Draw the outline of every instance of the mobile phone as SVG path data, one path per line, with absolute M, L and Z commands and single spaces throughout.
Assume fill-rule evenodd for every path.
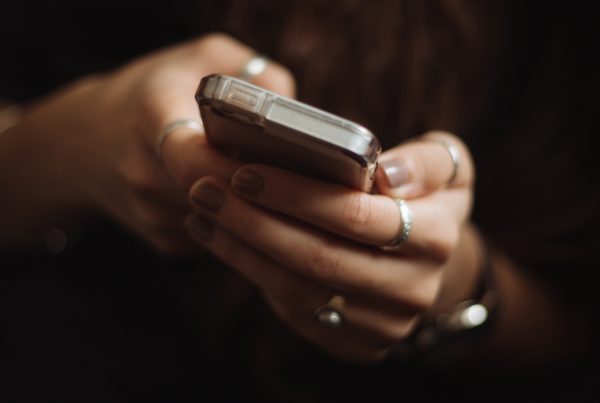
M 275 166 L 318 179 L 338 183 L 369 192 L 372 188 L 381 147 L 377 138 L 365 127 L 322 110 L 272 92 L 239 79 L 223 75 L 214 74 L 204 77 L 201 81 L 195 97 L 199 107 L 208 143 L 218 149 L 224 150 L 245 162 L 259 162 Z

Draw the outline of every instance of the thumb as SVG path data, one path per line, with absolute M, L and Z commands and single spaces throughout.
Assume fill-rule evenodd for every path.
M 405 143 L 384 152 L 380 158 L 378 170 L 376 174 L 376 185 L 379 192 L 392 197 L 406 199 L 412 199 L 425 196 L 445 187 L 461 187 L 472 186 L 474 171 L 471 156 L 463 142 L 456 136 L 446 132 L 436 131 L 427 133 L 416 140 Z

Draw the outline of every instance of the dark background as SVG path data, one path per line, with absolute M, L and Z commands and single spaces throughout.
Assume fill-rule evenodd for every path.
M 58 255 L 43 252 L 26 256 L 0 258 L 0 400 L 24 402 L 45 401 L 111 401 L 338 401 L 523 400 L 527 397 L 583 402 L 586 396 L 597 397 L 596 384 L 580 366 L 547 369 L 523 379 L 471 387 L 467 379 L 454 384 L 448 374 L 389 363 L 373 367 L 346 365 L 332 360 L 294 336 L 272 316 L 255 289 L 207 255 L 201 266 L 191 261 L 161 257 L 110 222 L 97 222 L 81 233 L 70 234 L 67 249 Z M 0 3 L 0 98 L 28 103 L 85 74 L 114 69 L 135 56 L 216 29 L 226 7 L 222 2 L 152 1 L 5 1 Z M 597 50 L 585 24 L 596 24 L 592 13 L 581 15 L 581 28 L 591 47 L 578 53 L 582 70 Z M 580 137 L 592 147 L 599 144 L 595 137 Z M 597 189 L 597 182 L 591 181 L 586 190 Z M 585 256 L 593 266 L 598 257 Z M 493 148 L 499 145 L 489 140 L 485 147 Z M 581 381 L 569 382 L 580 375 Z M 597 178 L 597 171 L 587 176 Z

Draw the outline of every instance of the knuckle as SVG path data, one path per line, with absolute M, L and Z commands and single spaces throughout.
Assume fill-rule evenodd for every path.
M 252 215 L 249 215 L 241 221 L 240 226 L 241 235 L 246 238 L 251 239 L 256 237 L 259 235 L 261 227 L 261 221 Z
M 411 322 L 404 320 L 397 320 L 387 323 L 386 327 L 381 332 L 381 336 L 387 340 L 392 343 L 400 342 L 408 337 L 412 330 Z
M 198 52 L 205 52 L 209 53 L 214 52 L 218 52 L 221 47 L 225 44 L 232 42 L 233 38 L 223 32 L 216 31 L 204 35 L 197 39 L 194 44 L 193 44 Z
M 459 229 L 457 225 L 449 225 L 445 231 L 445 235 L 440 241 L 440 248 L 443 253 L 444 261 L 448 260 L 456 248 L 459 240 Z
M 163 106 L 163 101 L 159 95 L 157 91 L 156 92 L 152 83 L 146 81 L 141 85 L 140 92 L 140 96 L 138 105 L 141 111 L 142 116 L 146 118 L 154 118 L 161 113 Z
M 143 80 L 139 85 L 138 90 L 137 106 L 139 113 L 143 120 L 144 127 L 147 127 L 157 134 L 159 133 L 160 127 L 164 124 L 169 106 L 173 101 L 176 96 L 170 89 L 161 90 L 160 76 L 155 75 Z
M 457 245 L 459 237 L 459 231 L 457 225 L 446 225 L 442 231 L 437 231 L 437 237 L 429 243 L 428 248 L 434 261 L 439 264 L 444 264 L 449 260 Z
M 295 80 L 293 75 L 290 70 L 278 63 L 274 62 L 270 62 L 270 66 L 268 79 L 269 85 L 274 92 L 280 93 L 287 96 L 295 96 Z
M 370 206 L 368 194 L 356 193 L 349 197 L 342 211 L 343 218 L 350 231 L 356 235 L 361 235 L 364 231 L 372 216 L 371 205 Z
M 400 313 L 405 315 L 408 311 L 413 312 L 421 312 L 430 308 L 436 302 L 441 285 L 441 270 L 436 266 L 423 269 L 430 271 L 422 273 L 419 279 L 402 285 L 396 286 L 387 296 L 392 306 L 404 307 Z
M 450 210 L 440 209 L 435 209 L 430 212 L 426 220 L 426 224 L 427 231 L 419 241 L 419 248 L 428 254 L 427 255 L 435 264 L 443 265 L 450 258 L 458 243 L 459 235 L 459 227 Z
M 423 312 L 431 308 L 436 301 L 441 287 L 441 272 L 434 272 L 426 280 L 422 281 L 416 286 L 413 289 L 411 297 L 411 305 L 415 307 L 418 311 Z
M 341 268 L 341 264 L 339 260 L 332 252 L 328 244 L 322 240 L 314 240 L 310 243 L 308 260 L 306 258 L 307 270 L 318 278 L 324 279 L 326 281 L 333 282 L 335 283 L 340 274 Z
M 445 240 L 439 239 L 434 240 L 428 244 L 427 249 L 433 261 L 437 264 L 443 265 L 448 261 L 452 253 L 451 249 L 448 245 Z

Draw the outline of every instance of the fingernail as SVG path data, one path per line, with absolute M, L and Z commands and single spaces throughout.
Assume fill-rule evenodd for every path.
M 219 189 L 214 186 L 209 184 L 205 184 L 195 189 L 191 196 L 192 202 L 212 212 L 217 212 L 221 208 L 224 203 L 225 197 L 223 193 Z
M 201 217 L 197 216 L 193 216 L 190 220 L 188 224 L 190 229 L 194 235 L 202 240 L 207 242 L 211 240 L 214 230 L 213 224 L 209 221 Z
M 232 179 L 232 187 L 237 191 L 243 194 L 251 196 L 256 196 L 263 190 L 264 186 L 264 179 L 259 175 L 253 171 L 248 169 L 244 169 L 236 173 Z
M 390 188 L 397 188 L 406 184 L 409 183 L 410 177 L 410 173 L 408 169 L 405 164 L 401 161 L 397 159 L 389 159 L 391 160 L 380 161 L 380 165 L 383 169 L 385 174 L 386 179 Z

